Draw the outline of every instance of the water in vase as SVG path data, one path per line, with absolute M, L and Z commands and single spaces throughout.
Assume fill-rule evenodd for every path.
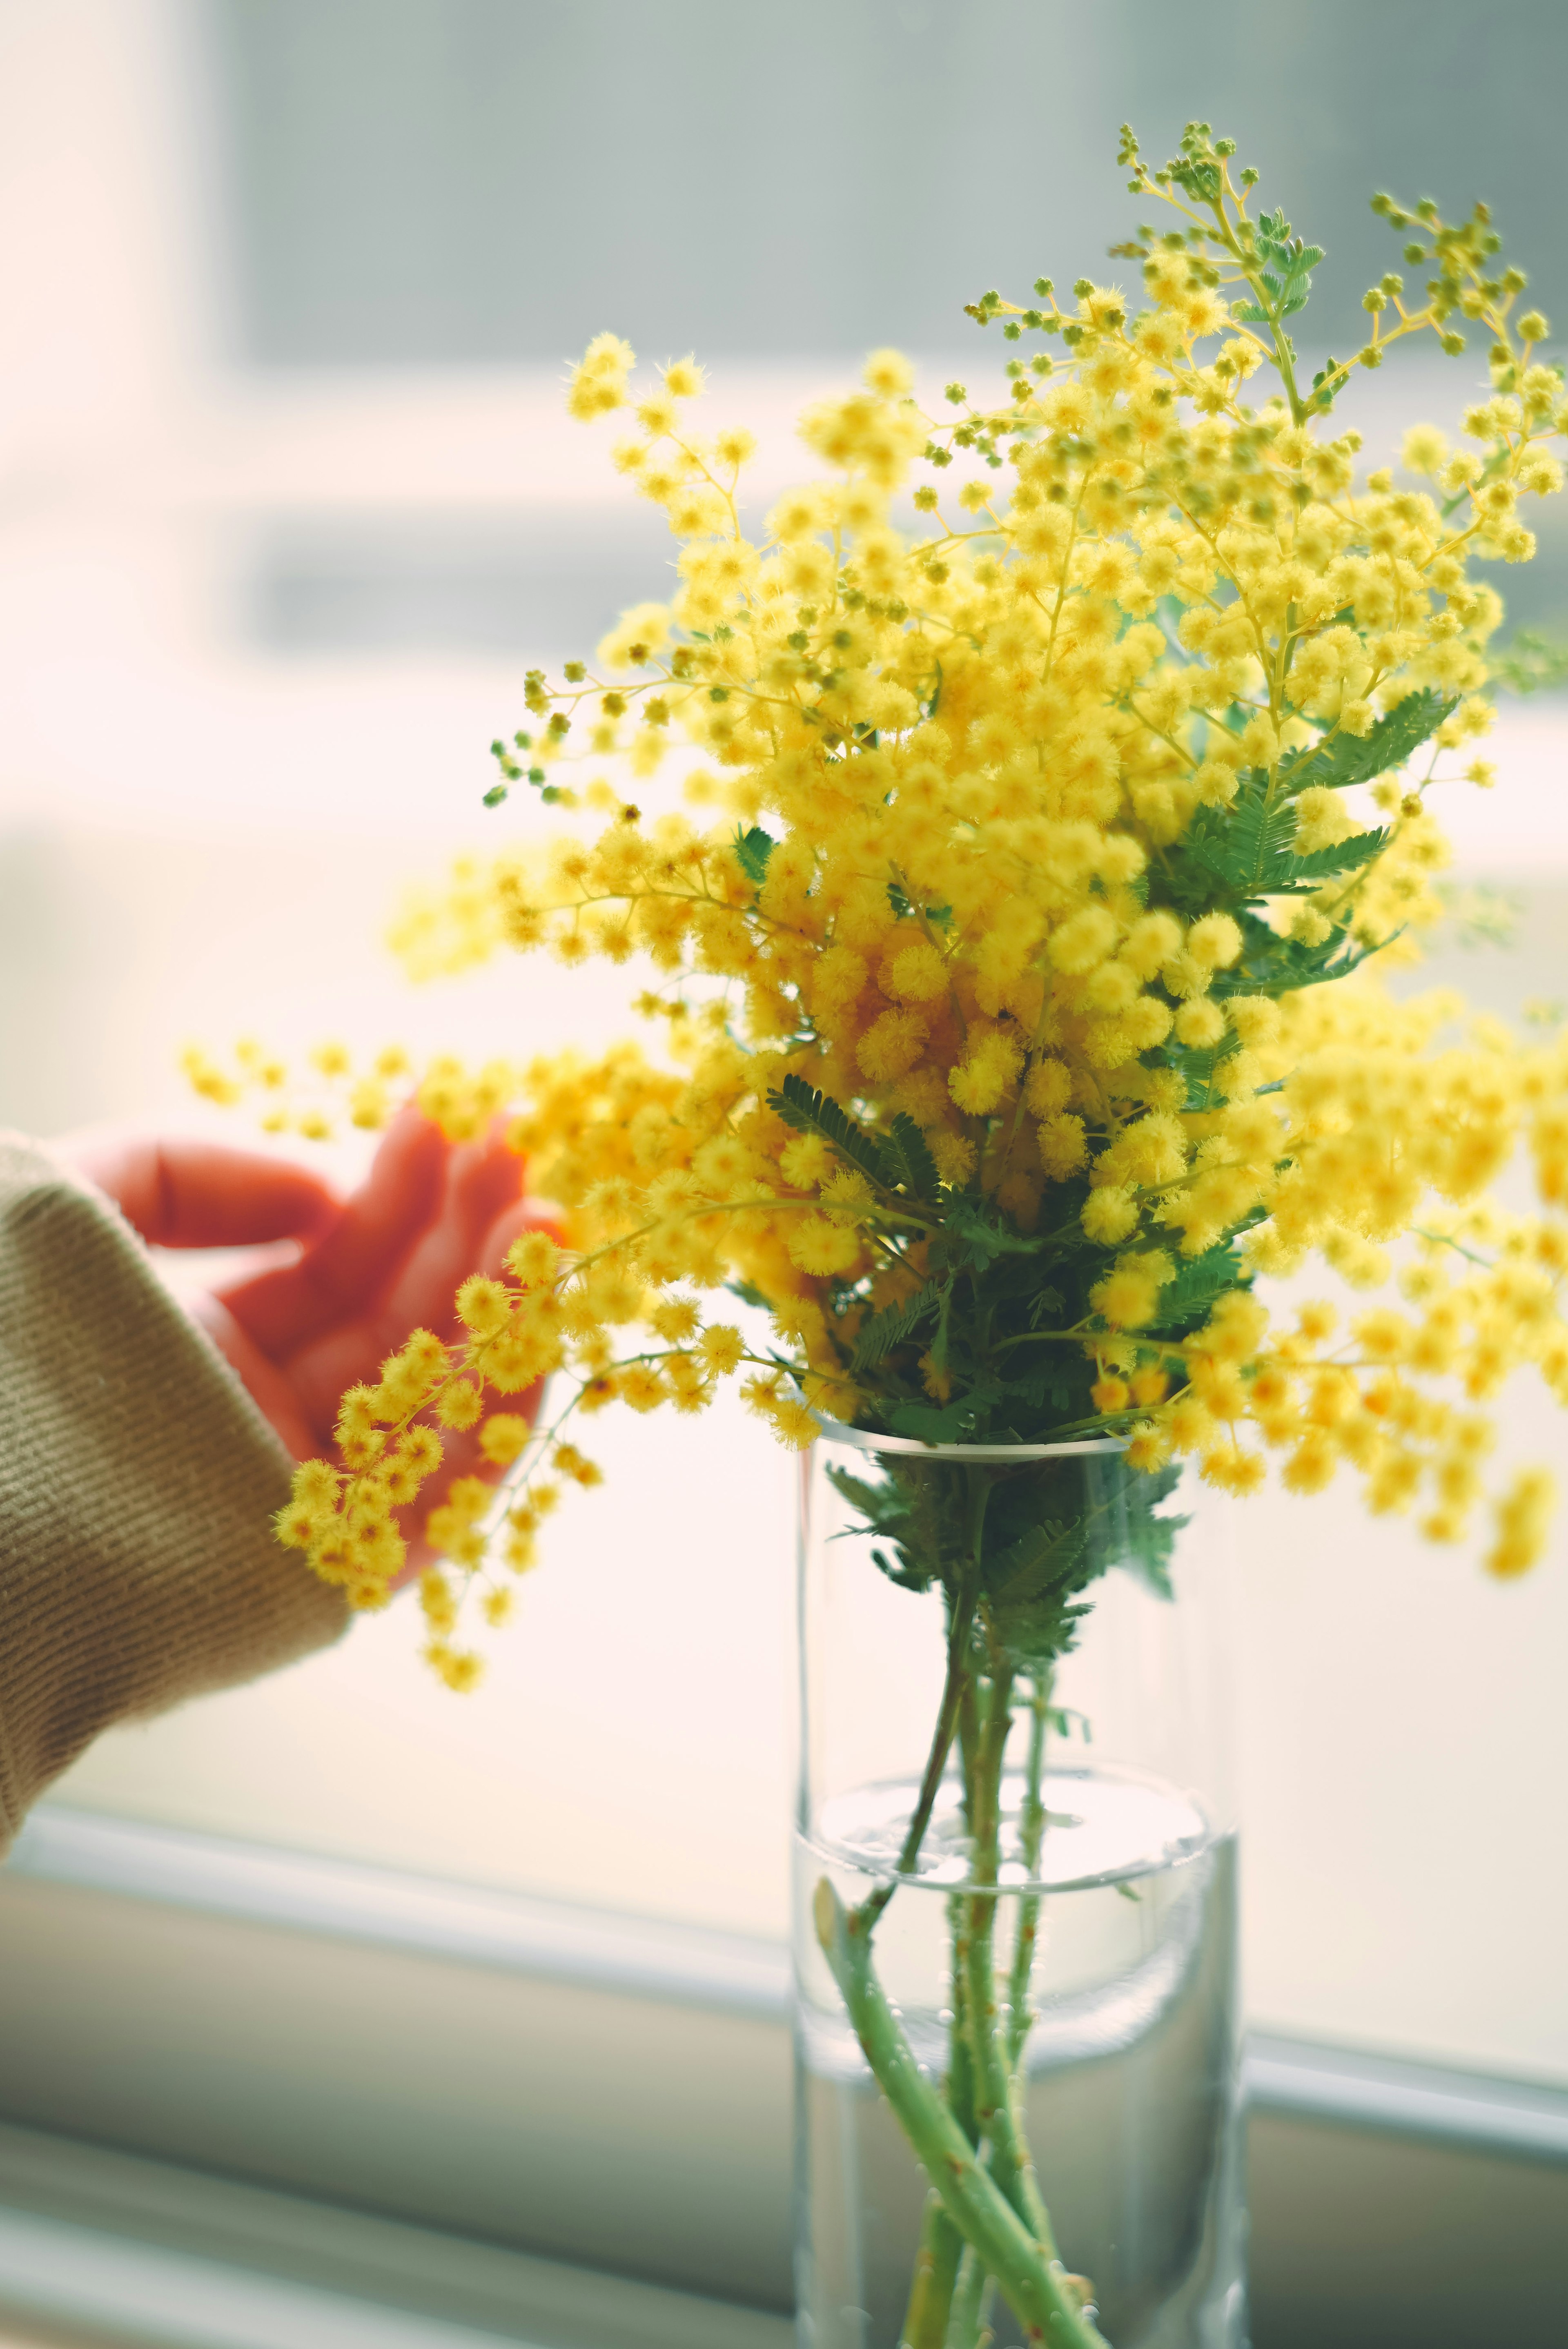
M 1020 2015 L 1033 2012 L 1020 2067 L 1026 2131 L 1064 2261 L 1091 2281 L 1099 2327 L 1117 2349 L 1243 2349 L 1245 2321 L 1235 2098 L 1234 1838 L 1214 1836 L 1191 1798 L 1140 1774 L 1087 1768 L 1051 1769 L 1045 1785 L 1048 1820 L 1038 1876 L 1030 1881 L 1016 1857 L 1002 1864 L 995 1928 L 999 1997 L 1017 1991 Z M 797 2278 L 801 2349 L 897 2349 L 919 2241 L 926 2181 L 871 2076 L 820 1955 L 804 1936 L 799 1952 L 799 2092 L 803 2102 L 799 2190 L 810 2199 L 809 2271 Z M 945 1789 L 913 1879 L 903 1882 L 876 1927 L 877 1968 L 919 2060 L 939 2082 L 948 2070 L 952 2023 L 951 1947 L 955 1905 L 970 1898 L 967 1843 L 958 1788 Z M 914 1798 L 912 1785 L 893 1782 L 835 1797 L 797 1847 L 801 1915 L 824 1873 L 851 1905 L 887 1877 Z M 1003 2302 L 987 2310 L 996 2349 L 1012 2349 L 1024 2336 Z M 1022 1776 L 1004 1784 L 1009 1826 L 1025 1799 Z

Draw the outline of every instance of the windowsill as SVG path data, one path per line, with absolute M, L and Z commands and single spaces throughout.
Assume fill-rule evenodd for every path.
M 787 1947 L 770 1940 L 577 1906 L 156 1826 L 47 1803 L 27 1823 L 8 1867 L 39 1881 L 478 1966 L 645 2001 L 664 2001 L 786 2027 L 789 2016 L 790 1963 Z M 1249 2108 L 1549 2159 L 1568 2159 L 1568 2089 L 1263 2031 L 1248 2034 L 1243 2086 Z
M 0 1880 L 0 2317 L 51 2343 L 119 2342 L 150 2349 L 482 2349 L 486 2340 L 547 2349 L 786 2349 L 789 2340 L 788 1971 L 779 1946 L 45 1806 Z M 1274 2349 L 1373 2349 L 1417 2337 L 1439 2349 L 1503 2335 L 1530 2349 L 1557 2339 L 1560 2244 L 1568 2216 L 1568 2095 L 1560 2090 L 1282 2037 L 1254 2035 L 1246 2054 L 1257 2334 Z M 101 1951 L 113 1950 L 114 2001 L 106 2013 Z
M 787 2318 L 588 2271 L 0 2124 L 0 2349 L 9 2349 L 5 2322 L 45 2326 L 51 2344 L 73 2337 L 181 2349 L 785 2349 L 794 2330 Z

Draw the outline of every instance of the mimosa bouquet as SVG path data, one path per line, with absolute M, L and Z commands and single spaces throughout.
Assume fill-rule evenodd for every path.
M 947 1451 L 1113 1439 L 1121 1448 L 1120 1547 L 1160 1578 L 1178 1467 L 1239 1495 L 1278 1475 L 1305 1495 L 1351 1472 L 1374 1512 L 1414 1511 L 1433 1540 L 1462 1540 L 1487 1495 L 1491 1402 L 1521 1365 L 1568 1402 L 1568 1050 L 1470 1017 L 1452 995 L 1387 989 L 1443 913 L 1441 793 L 1483 789 L 1498 595 L 1469 566 L 1534 553 L 1522 505 L 1561 488 L 1564 384 L 1482 206 L 1460 224 L 1377 197 L 1420 290 L 1393 272 L 1366 294 L 1366 347 L 1303 380 L 1293 337 L 1322 254 L 1251 196 L 1257 176 L 1199 123 L 1160 171 L 1125 132 L 1119 160 L 1158 220 L 1118 250 L 1130 285 L 1040 279 L 1022 304 L 985 291 L 968 315 L 1006 350 L 994 397 L 954 382 L 928 414 L 898 353 L 874 352 L 859 388 L 808 409 L 799 433 L 826 470 L 747 529 L 740 502 L 751 436 L 689 422 L 704 378 L 688 359 L 634 388 L 628 346 L 599 336 L 570 379 L 574 417 L 627 420 L 612 461 L 670 520 L 676 592 L 630 608 L 588 662 L 526 678 L 527 721 L 496 750 L 495 804 L 518 788 L 601 817 L 593 836 L 496 852 L 410 909 L 396 941 L 416 972 L 455 971 L 505 951 L 636 964 L 655 1049 L 423 1071 L 417 1098 L 455 1136 L 505 1114 L 534 1188 L 560 1203 L 570 1245 L 525 1235 L 502 1277 L 463 1283 L 458 1344 L 421 1333 L 343 1402 L 338 1460 L 303 1466 L 279 1533 L 357 1606 L 379 1606 L 406 1554 L 400 1513 L 419 1498 L 445 1563 L 423 1578 L 430 1662 L 456 1687 L 480 1668 L 459 1627 L 475 1604 L 499 1616 L 563 1481 L 595 1482 L 583 1427 L 610 1404 L 700 1414 L 727 1378 L 788 1445 L 809 1446 L 826 1421 L 912 1442 L 848 1493 L 895 1582 L 943 1594 L 949 1665 L 927 1771 L 897 1868 L 854 1909 L 823 1886 L 818 1930 L 870 2062 L 928 2172 L 934 2198 L 904 2337 L 917 2349 L 977 2340 L 994 2281 L 1032 2341 L 1098 2342 L 1087 2291 L 1060 2266 L 1017 2119 L 1027 1980 L 998 1990 L 981 1916 L 965 1926 L 953 2071 L 942 2088 L 907 2054 L 871 1959 L 877 1919 L 918 1856 L 938 1782 L 957 1766 L 982 1887 L 996 1883 L 997 1788 L 1015 1700 L 1039 1723 L 1105 1555 L 1049 1460 L 965 1466 Z M 1394 466 L 1357 473 L 1360 440 L 1335 413 L 1350 379 L 1422 332 L 1484 374 L 1457 445 L 1417 424 Z M 1530 1470 L 1490 1494 L 1489 1568 L 1516 1576 L 1541 1553 L 1551 1490 Z M 1367 1302 L 1342 1323 L 1326 1301 L 1273 1316 L 1255 1286 L 1318 1257 Z M 443 1431 L 474 1429 L 503 1483 L 439 1477 Z M 1522 1142 L 1533 1155 L 1541 1212 L 1505 1211 L 1487 1192 Z M 347 1098 L 373 1124 L 389 1088 L 370 1078 Z M 512 1399 L 551 1381 L 536 1427 Z

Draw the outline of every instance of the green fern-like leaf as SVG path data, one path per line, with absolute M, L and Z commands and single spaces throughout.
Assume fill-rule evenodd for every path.
M 892 1349 L 906 1340 L 938 1308 L 943 1293 L 940 1283 L 929 1282 L 910 1298 L 882 1309 L 862 1325 L 855 1341 L 851 1361 L 851 1373 L 858 1376 L 882 1361 Z
M 1068 1579 L 1082 1555 L 1087 1536 L 1083 1522 L 1045 1521 L 1030 1528 L 999 1555 L 986 1560 L 985 1578 L 988 1590 L 1006 1604 L 1016 1605 L 1037 1598 L 1043 1591 Z
M 1120 1564 L 1133 1571 L 1157 1596 L 1169 1600 L 1174 1596 L 1170 1569 L 1176 1537 L 1191 1521 L 1188 1515 L 1160 1515 L 1160 1506 L 1178 1487 L 1181 1472 L 1178 1463 L 1150 1475 L 1128 1478 L 1124 1497 Z
M 1492 678 L 1518 695 L 1526 695 L 1540 689 L 1555 689 L 1568 682 L 1568 644 L 1552 636 L 1521 628 L 1508 645 L 1491 657 Z
M 783 1078 L 781 1088 L 769 1092 L 769 1104 L 793 1131 L 818 1133 L 845 1160 L 861 1170 L 882 1189 L 892 1188 L 891 1173 L 876 1141 L 847 1115 L 841 1106 L 793 1071 Z
M 1229 839 L 1226 877 L 1242 895 L 1250 897 L 1266 894 L 1295 834 L 1294 812 L 1281 802 L 1270 806 L 1260 778 L 1259 785 L 1234 804 Z
M 1299 939 L 1280 937 L 1243 908 L 1239 913 L 1246 943 L 1241 963 L 1217 977 L 1212 992 L 1220 999 L 1233 993 L 1292 992 L 1346 977 L 1373 948 L 1350 946 L 1348 923 L 1336 926 L 1318 946 L 1311 947 Z
M 1234 897 L 1242 900 L 1269 894 L 1271 874 L 1280 869 L 1288 854 L 1295 829 L 1295 812 L 1283 796 L 1270 805 L 1264 771 L 1254 769 L 1244 775 L 1236 798 L 1226 811 L 1204 810 L 1189 834 L 1188 845 L 1210 873 Z
M 940 1187 L 940 1177 L 921 1129 L 906 1112 L 900 1112 L 894 1119 L 890 1133 L 883 1140 L 882 1150 L 897 1178 L 916 1198 L 934 1200 Z
M 947 1260 L 985 1270 L 1000 1256 L 1037 1254 L 1047 1244 L 1043 1235 L 1016 1232 L 1001 1214 L 987 1203 L 951 1194 L 944 1208 L 939 1245 Z
M 1207 870 L 1238 902 L 1298 893 L 1336 874 L 1357 869 L 1376 857 L 1387 843 L 1387 833 L 1381 829 L 1353 835 L 1329 847 L 1299 854 L 1295 852 L 1295 812 L 1292 798 L 1282 794 L 1270 805 L 1263 770 L 1250 771 L 1229 811 L 1206 811 L 1189 836 L 1189 846 Z
M 1348 836 L 1344 841 L 1305 854 L 1291 854 L 1285 861 L 1290 872 L 1270 882 L 1270 894 L 1290 894 L 1315 887 L 1322 880 L 1359 869 L 1377 858 L 1386 844 L 1389 834 L 1384 828 Z
M 1323 749 L 1305 750 L 1282 761 L 1281 777 L 1291 794 L 1309 787 L 1345 788 L 1371 780 L 1403 764 L 1420 744 L 1430 739 L 1457 706 L 1457 700 L 1429 687 L 1406 697 L 1363 738 L 1341 734 Z
M 892 1432 L 929 1444 L 960 1443 L 972 1436 L 976 1421 L 999 1390 L 994 1381 L 976 1387 L 965 1395 L 942 1406 L 907 1402 L 898 1403 L 888 1415 Z
M 760 827 L 754 826 L 748 830 L 738 831 L 733 845 L 737 860 L 746 875 L 758 889 L 764 884 L 769 860 L 778 843 Z
M 1220 1105 L 1214 1081 L 1221 1066 L 1240 1049 L 1240 1036 L 1232 1029 L 1214 1045 L 1203 1047 L 1186 1047 L 1168 1042 L 1164 1051 L 1165 1063 L 1182 1076 L 1188 1087 L 1184 1107 L 1191 1112 L 1205 1112 Z
M 1228 1291 L 1247 1286 L 1242 1256 L 1227 1240 L 1196 1257 L 1180 1263 L 1174 1278 L 1161 1288 L 1157 1320 L 1151 1327 L 1160 1335 L 1181 1335 L 1206 1319 L 1214 1303 Z
M 894 1481 L 887 1478 L 875 1485 L 839 1464 L 829 1463 L 827 1477 L 875 1533 L 892 1536 L 906 1530 L 911 1512 L 908 1494 Z

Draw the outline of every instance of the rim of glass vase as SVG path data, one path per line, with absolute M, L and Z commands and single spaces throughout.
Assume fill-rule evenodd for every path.
M 1128 1447 L 1128 1438 L 1114 1435 L 1045 1444 L 928 1444 L 919 1439 L 881 1434 L 840 1423 L 819 1411 L 813 1413 L 825 1438 L 865 1451 L 935 1459 L 953 1459 L 975 1462 L 999 1462 L 1122 1454 Z

